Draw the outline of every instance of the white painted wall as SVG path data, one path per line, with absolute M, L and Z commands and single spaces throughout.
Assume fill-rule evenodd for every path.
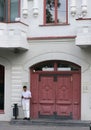
M 30 76 L 29 67 L 37 63 L 48 60 L 64 60 L 72 62 L 77 64 L 80 65 L 82 70 L 81 71 L 81 119 L 84 120 L 90 120 L 91 118 L 90 114 L 91 110 L 91 95 L 90 97 L 91 91 L 91 87 L 90 83 L 91 79 L 91 63 L 90 58 L 91 54 L 90 53 L 91 49 L 82 49 L 79 47 L 75 46 L 75 41 L 71 39 L 72 40 L 67 40 L 67 39 L 65 40 L 59 40 L 35 41 L 31 41 L 29 44 L 30 48 L 29 51 L 28 51 L 24 53 L 14 54 L 14 52 L 12 51 L 6 51 L 6 55 L 4 52 L 0 53 L 0 55 L 2 55 L 6 57 L 10 62 L 12 67 L 11 68 L 11 75 L 9 81 L 10 82 L 11 82 L 8 92 L 9 94 L 11 91 L 11 97 L 9 100 L 9 101 L 11 104 L 11 114 L 9 115 L 6 114 L 8 120 L 8 116 L 11 116 L 12 118 L 12 108 L 14 103 L 18 103 L 19 109 L 20 107 L 19 117 L 23 117 L 22 111 L 21 104 L 21 95 L 22 87 L 23 85 L 27 85 L 29 89 L 30 86 L 29 85 L 31 81 L 30 80 Z M 12 88 L 10 91 L 10 87 Z M 7 107 L 7 103 L 6 101 L 6 105 Z M 87 111 L 88 109 L 88 113 Z M 7 89 L 6 90 L 7 92 Z
M 33 65 L 40 62 L 48 60 L 64 60 L 72 62 L 77 64 L 81 66 L 81 120 L 91 120 L 91 47 L 83 48 L 78 47 L 80 46 L 76 46 L 76 41 L 75 39 L 71 39 L 41 40 L 32 40 L 28 41 L 29 49 L 28 51 L 22 51 L 18 53 L 15 54 L 13 50 L 8 48 L 9 43 L 11 43 L 11 38 L 10 37 L 7 44 L 7 49 L 4 49 L 0 48 L 0 64 L 4 65 L 5 67 L 5 114 L 0 114 L 0 120 L 10 120 L 12 117 L 12 111 L 13 105 L 14 103 L 18 103 L 19 109 L 19 117 L 23 117 L 22 109 L 21 104 L 21 99 L 22 85 L 27 85 L 29 89 L 30 87 L 30 73 L 29 68 Z M 43 0 L 39 0 L 38 7 L 39 5 L 39 15 L 36 17 L 33 16 L 33 0 L 29 0 L 31 1 L 28 1 L 28 7 L 29 9 L 28 18 L 24 19 L 21 13 L 21 21 L 27 24 L 29 24 L 28 33 L 28 37 L 38 37 L 59 36 L 73 36 L 78 34 L 78 30 L 79 26 L 83 27 L 84 23 L 84 21 L 82 21 L 80 25 L 75 19 L 77 16 L 74 19 L 70 14 L 70 0 L 69 1 L 69 12 L 68 17 L 69 25 L 63 26 L 40 26 L 38 25 L 43 25 Z M 86 17 L 89 18 L 91 17 L 91 13 L 90 9 L 91 1 L 87 0 L 88 6 L 88 13 Z M 79 13 L 80 9 L 81 1 L 77 0 L 78 10 Z M 84 24 L 89 27 L 91 25 L 87 22 Z M 12 42 L 16 43 L 17 45 L 17 40 L 13 39 Z M 82 39 L 79 39 L 79 43 L 80 43 Z M 88 41 L 85 41 L 85 45 L 86 43 Z M 22 14 L 22 10 L 21 8 L 21 12 Z M 0 24 L 1 30 L 2 28 Z M 2 38 L 4 38 L 3 35 Z M 21 5 L 22 7 L 22 2 Z
M 76 35 L 76 31 L 77 21 L 74 19 L 77 19 L 79 14 L 81 14 L 81 10 L 82 0 L 76 0 L 77 10 L 76 16 L 74 17 L 71 16 L 70 11 L 71 0 L 68 0 L 68 21 L 69 25 L 65 26 L 41 26 L 40 28 L 40 25 L 43 25 L 44 10 L 43 6 L 44 2 L 43 0 L 37 0 L 39 1 L 38 3 L 39 11 L 39 15 L 36 17 L 33 16 L 33 0 L 29 1 L 28 0 L 29 14 L 28 20 L 30 27 L 29 36 L 33 37 L 40 36 L 38 37 L 45 36 L 62 36 L 69 35 L 67 36 L 72 35 Z M 87 0 L 88 12 L 86 16 L 84 17 L 86 18 L 90 18 L 91 15 L 90 6 L 91 1 L 89 0 Z

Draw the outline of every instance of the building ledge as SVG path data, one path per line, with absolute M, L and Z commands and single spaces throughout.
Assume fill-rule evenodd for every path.
M 91 46 L 91 18 L 81 18 L 77 19 L 77 24 L 78 22 L 77 26 L 78 24 L 77 28 L 76 32 L 77 30 L 76 44 L 78 46 L 83 48 L 83 47 L 87 48 L 85 47 Z
M 55 39 L 53 40 L 60 39 L 75 39 L 77 37 L 75 36 L 47 36 L 43 37 L 28 37 L 27 39 L 28 41 L 33 40 L 52 40 Z
M 91 20 L 91 18 L 79 18 L 75 20 L 82 21 L 84 20 L 85 21 Z
M 12 48 L 19 48 L 27 50 L 28 48 L 27 35 L 28 29 L 28 25 L 25 24 L 21 22 L 15 22 L 11 23 L 0 23 L 0 48 L 9 48 L 7 49 Z

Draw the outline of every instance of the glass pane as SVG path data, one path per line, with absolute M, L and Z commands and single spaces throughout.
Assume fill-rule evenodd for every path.
M 54 71 L 54 63 L 50 62 L 43 62 L 45 63 L 40 63 L 40 64 L 34 67 L 33 71 Z
M 57 9 L 58 15 L 57 22 L 62 24 L 66 23 L 66 0 L 58 0 L 58 4 Z
M 10 13 L 11 11 L 10 19 L 11 21 L 15 21 L 15 18 L 18 17 L 18 1 L 20 0 L 11 0 L 11 5 L 10 9 L 11 7 Z
M 55 21 L 55 0 L 46 0 L 46 23 L 54 23 Z
M 58 65 L 58 70 L 70 70 L 70 71 L 74 70 L 75 71 L 80 70 L 80 67 L 76 65 L 66 62 L 59 62 Z
M 5 0 L 0 0 L 0 21 L 4 21 L 4 12 Z
M 5 21 L 8 22 L 8 10 L 9 12 L 8 7 L 8 0 L 5 0 Z

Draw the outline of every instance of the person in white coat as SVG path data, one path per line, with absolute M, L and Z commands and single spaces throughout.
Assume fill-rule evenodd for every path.
M 30 111 L 29 113 L 30 109 L 30 103 L 31 93 L 28 89 L 27 91 L 27 86 L 23 86 L 22 97 L 21 95 L 22 100 L 22 104 L 24 115 L 24 120 L 30 120 Z

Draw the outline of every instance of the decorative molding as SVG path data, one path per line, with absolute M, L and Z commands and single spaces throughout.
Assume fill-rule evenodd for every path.
M 70 51 L 69 53 L 57 52 L 48 52 L 44 53 L 40 54 L 42 55 L 38 55 L 29 59 L 27 59 L 29 60 L 24 63 L 24 70 L 28 71 L 30 67 L 34 65 L 35 64 L 45 61 L 53 60 L 57 59 L 55 60 L 62 60 L 69 61 L 73 63 L 78 64 L 80 66 L 81 66 L 82 69 L 81 70 L 82 74 L 83 73 L 88 70 L 89 66 L 89 65 L 88 61 L 84 61 L 84 59 L 82 58 L 80 58 L 70 54 Z
M 71 7 L 70 5 L 71 9 L 70 12 L 71 10 L 71 15 L 74 17 L 75 16 L 77 11 L 76 6 L 76 0 L 71 0 Z
M 77 18 L 79 19 L 75 19 L 78 20 L 91 20 L 91 18 Z
M 23 0 L 22 13 L 24 18 L 27 18 L 28 14 L 28 0 Z
M 75 39 L 77 37 L 75 36 L 51 36 L 47 37 L 28 37 L 27 40 L 46 40 L 59 39 Z
M 83 17 L 86 16 L 87 12 L 87 5 L 83 5 L 81 6 L 82 10 L 82 15 Z
M 33 14 L 35 17 L 38 16 L 39 12 L 38 4 L 38 0 L 33 0 Z
M 70 10 L 71 14 L 73 17 L 77 15 L 77 17 L 81 18 L 85 16 L 86 16 L 87 12 L 87 0 L 82 0 L 81 9 L 81 11 L 79 13 L 80 8 L 79 10 L 76 4 L 76 0 L 71 0 L 71 6 L 70 4 L 71 9 Z

